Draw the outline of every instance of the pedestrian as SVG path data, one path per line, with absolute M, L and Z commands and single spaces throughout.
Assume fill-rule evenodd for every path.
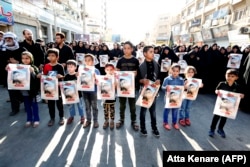
M 177 64 L 173 64 L 171 67 L 170 75 L 164 79 L 162 86 L 162 89 L 166 91 L 170 85 L 179 86 L 184 86 L 184 79 L 179 76 L 181 67 Z M 168 115 L 171 110 L 172 112 L 172 121 L 173 127 L 177 130 L 179 130 L 179 127 L 177 122 L 178 108 L 165 108 L 163 114 L 163 125 L 166 130 L 170 130 L 171 128 L 168 122 Z
M 87 117 L 86 115 L 87 120 L 83 126 L 83 128 L 86 128 L 90 126 L 91 124 L 92 116 L 91 111 L 93 112 L 94 128 L 98 128 L 99 127 L 98 118 L 97 98 L 97 87 L 95 84 L 95 90 L 93 91 L 84 91 L 83 93 L 83 97 L 85 104 L 86 111 Z M 93 66 L 94 68 L 94 55 L 90 54 L 86 54 L 85 57 L 84 56 L 86 66 Z M 95 75 L 100 75 L 100 74 L 99 70 L 95 68 Z
M 39 68 L 34 65 L 34 61 L 33 56 L 30 52 L 26 51 L 24 51 L 21 58 L 22 60 L 22 64 L 28 65 L 32 66 L 30 68 L 30 89 L 29 91 L 25 90 L 23 90 L 21 91 L 24 98 L 24 102 L 25 110 L 27 114 L 27 121 L 25 125 L 25 127 L 29 127 L 33 124 L 34 129 L 35 128 L 38 127 L 39 123 L 39 110 L 37 101 L 36 97 L 39 92 L 39 86 L 37 83 L 37 76 L 39 73 Z
M 137 73 L 138 74 L 137 76 L 140 83 L 142 87 L 148 85 L 150 81 L 156 82 L 155 83 L 156 85 L 160 85 L 160 67 L 158 63 L 154 60 L 154 48 L 151 46 L 145 46 L 143 49 L 143 53 L 145 57 L 145 59 L 143 63 L 140 66 Z M 156 116 L 156 99 L 155 97 L 154 101 L 149 109 L 151 120 L 151 126 L 153 134 L 157 137 L 161 136 L 160 135 L 157 127 Z M 147 134 L 147 132 L 145 122 L 145 118 L 147 110 L 147 108 L 141 107 L 140 112 L 140 131 L 142 135 L 146 136 Z
M 223 90 L 231 92 L 240 93 L 241 93 L 241 97 L 242 99 L 244 96 L 242 93 L 243 93 L 242 88 L 236 81 L 238 78 L 239 74 L 237 70 L 235 69 L 228 69 L 226 72 L 225 79 L 226 77 L 226 81 L 222 82 L 220 82 L 216 88 L 215 93 L 218 95 L 220 95 L 220 90 Z M 224 128 L 227 118 L 222 116 L 216 115 L 214 114 L 211 124 L 209 134 L 210 137 L 212 137 L 214 136 L 216 127 L 219 120 L 220 120 L 220 123 L 219 123 L 217 132 L 219 133 L 221 137 L 225 138 L 226 136 L 226 135 L 223 128 Z
M 75 108 L 77 108 L 79 113 L 80 119 L 80 124 L 84 124 L 85 119 L 84 114 L 83 105 L 82 96 L 82 92 L 80 91 L 78 92 L 79 96 L 79 102 L 74 104 L 70 104 L 69 106 L 69 110 L 70 116 L 67 121 L 67 124 L 71 124 L 73 121 L 76 114 Z M 76 81 L 77 79 L 77 75 L 76 71 L 77 67 L 77 62 L 74 60 L 71 59 L 66 62 L 66 64 L 68 73 L 65 75 L 64 80 L 65 81 Z
M 190 126 L 191 124 L 190 117 L 189 113 L 190 113 L 193 101 L 194 100 L 183 99 L 181 107 L 179 111 L 179 124 L 183 126 Z M 195 67 L 193 66 L 188 66 L 185 71 L 185 77 L 186 77 L 184 81 L 185 81 L 184 84 L 185 89 L 187 89 L 186 85 L 187 81 L 187 79 L 192 79 L 197 72 Z M 203 87 L 203 85 L 200 85 L 200 87 Z
M 43 69 L 43 74 L 46 75 L 47 75 L 52 72 L 55 74 L 57 74 L 56 76 L 60 82 L 61 81 L 62 81 L 65 75 L 64 73 L 64 69 L 62 65 L 58 63 L 59 55 L 59 50 L 55 48 L 51 48 L 53 49 L 49 49 L 47 52 L 49 63 L 45 64 L 44 68 Z M 64 112 L 62 100 L 60 89 L 59 90 L 59 99 L 57 100 L 48 100 L 48 105 L 50 117 L 50 121 L 48 122 L 48 126 L 53 126 L 55 121 L 55 103 L 56 103 L 59 114 L 60 119 L 59 121 L 59 125 L 63 125 L 64 123 Z
M 133 45 L 131 42 L 127 41 L 128 42 L 125 42 L 123 46 L 123 50 L 124 56 L 119 59 L 117 63 L 117 67 L 116 67 L 118 71 L 134 71 L 136 77 L 137 72 L 138 67 L 139 69 L 139 61 L 132 55 L 133 51 Z M 136 123 L 136 108 L 135 104 L 136 102 L 135 98 L 133 98 L 119 97 L 120 109 L 120 119 L 116 124 L 116 128 L 118 128 L 118 129 L 123 126 L 125 117 L 125 112 L 127 99 L 128 99 L 130 110 L 131 124 L 134 130 L 137 131 L 139 130 L 139 126 Z
M 109 126 L 111 130 L 114 128 L 115 111 L 115 105 L 116 99 L 112 100 L 104 100 L 103 104 L 104 112 L 104 117 L 105 121 L 103 125 L 103 129 L 105 129 Z M 111 77 L 115 77 L 115 68 L 113 64 L 108 63 L 108 64 L 105 65 L 105 70 L 106 76 Z

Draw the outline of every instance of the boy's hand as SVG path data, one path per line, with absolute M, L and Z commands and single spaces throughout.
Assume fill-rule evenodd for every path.
M 222 97 L 222 95 L 220 91 L 218 90 L 216 90 L 215 93 L 220 97 Z
M 9 63 L 5 68 L 6 72 L 7 71 L 11 68 L 9 68 Z
M 160 80 L 156 80 L 155 83 L 156 85 L 160 85 Z
M 141 83 L 144 85 L 148 85 L 149 84 L 149 80 L 147 79 L 141 79 Z
M 200 88 L 203 88 L 204 84 L 202 83 L 201 82 Z
M 57 78 L 60 79 L 64 77 L 63 75 L 59 74 L 57 74 Z
M 42 75 L 40 72 L 37 76 L 37 78 L 41 78 L 41 74 Z
M 240 94 L 240 98 L 244 99 L 242 98 L 244 98 L 244 94 Z
M 167 92 L 170 92 L 170 86 L 167 86 L 166 89 Z

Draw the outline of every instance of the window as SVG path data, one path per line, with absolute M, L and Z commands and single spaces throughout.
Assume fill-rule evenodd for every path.
M 240 20 L 246 16 L 246 11 L 248 10 L 244 9 L 240 9 L 242 10 L 239 10 L 235 12 L 235 16 L 234 20 L 236 21 Z
M 195 11 L 195 7 L 194 6 L 190 8 L 188 12 L 188 15 L 193 14 Z
M 197 10 L 198 10 L 202 9 L 204 5 L 203 0 L 201 3 L 200 1 L 197 5 Z

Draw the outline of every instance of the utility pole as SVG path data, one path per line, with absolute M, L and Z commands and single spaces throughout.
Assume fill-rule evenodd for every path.
M 81 13 L 82 11 L 82 16 L 83 30 L 83 34 L 87 33 L 86 32 L 85 20 L 86 16 L 85 7 L 85 0 L 83 0 L 82 9 Z

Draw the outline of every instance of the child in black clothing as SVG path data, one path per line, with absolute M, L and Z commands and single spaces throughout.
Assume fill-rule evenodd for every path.
M 215 93 L 218 94 L 220 94 L 219 90 L 223 90 L 238 93 L 243 93 L 241 88 L 240 85 L 237 84 L 236 81 L 238 79 L 238 75 L 239 75 L 237 70 L 233 69 L 228 69 L 226 73 L 226 81 L 224 82 L 220 82 L 216 89 Z M 225 138 L 226 137 L 225 133 L 223 129 L 227 119 L 226 117 L 222 117 L 217 115 L 214 115 L 212 122 L 210 127 L 209 136 L 212 137 L 214 136 L 214 132 L 216 128 L 216 126 L 220 118 L 220 121 L 217 132 L 221 135 L 221 137 Z M 243 96 L 245 95 L 241 94 L 241 98 L 245 97 Z

